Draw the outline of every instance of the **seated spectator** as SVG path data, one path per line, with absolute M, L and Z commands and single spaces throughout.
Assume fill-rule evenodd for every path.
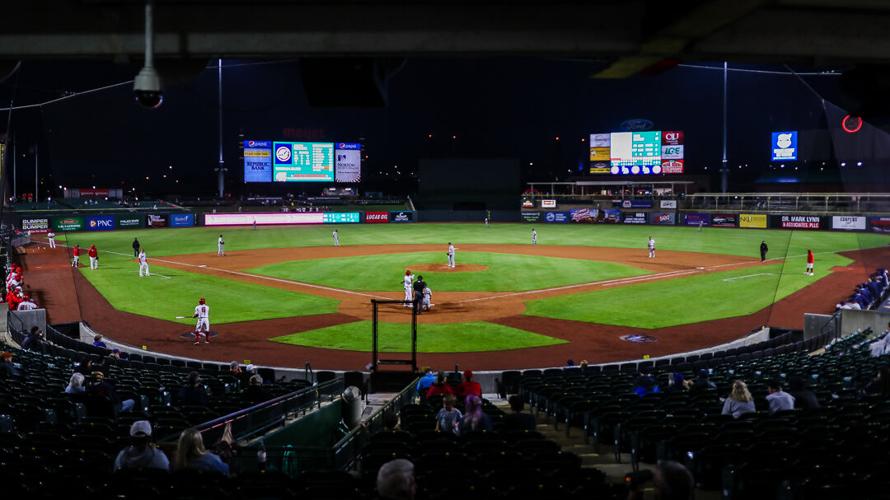
M 469 370 L 464 370 L 463 375 L 464 380 L 457 388 L 457 396 L 461 401 L 465 400 L 467 396 L 472 395 L 482 398 L 482 388 L 480 383 L 473 381 L 473 372 Z
M 876 376 L 865 388 L 865 393 L 869 395 L 881 396 L 886 397 L 890 397 L 890 365 L 881 366 Z
M 379 470 L 377 475 L 376 484 L 377 494 L 381 499 L 394 500 L 413 500 L 416 493 L 416 485 L 414 475 L 414 466 L 409 460 L 403 459 L 396 459 L 382 465 Z
M 46 351 L 45 335 L 37 326 L 33 326 L 23 341 L 21 346 L 23 350 L 28 350 L 44 352 Z
M 86 391 L 84 384 L 85 378 L 83 374 L 76 372 L 70 377 L 69 383 L 66 387 L 64 391 L 67 394 L 73 394 L 82 393 Z
M 91 383 L 87 388 L 86 393 L 92 396 L 106 399 L 114 405 L 115 411 L 122 412 L 131 412 L 135 405 L 135 401 L 131 399 L 120 401 L 113 385 L 104 378 L 104 372 L 96 371 L 91 373 Z
M 684 392 L 688 392 L 692 383 L 685 379 L 685 375 L 681 372 L 676 372 L 672 374 L 671 383 L 668 387 L 666 392 L 673 393 Z
M 694 496 L 695 484 L 693 476 L 685 466 L 675 461 L 659 461 L 654 472 L 652 481 L 655 488 L 655 498 L 662 500 L 692 500 Z M 634 485 L 628 496 L 628 500 L 640 500 L 644 499 L 643 484 Z
M 710 375 L 708 369 L 700 369 L 696 377 L 692 382 L 692 386 L 690 390 L 693 392 L 705 391 L 710 390 L 716 390 L 717 387 L 715 383 L 710 380 Z
M 870 355 L 873 357 L 879 357 L 885 355 L 890 354 L 890 323 L 880 338 L 869 345 Z
M 729 396 L 725 399 L 722 410 L 722 415 L 730 415 L 737 418 L 746 413 L 750 413 L 756 411 L 753 399 L 745 383 L 739 379 L 733 382 L 732 390 Z
M 536 421 L 534 416 L 528 413 L 523 413 L 524 405 L 523 399 L 518 395 L 514 395 L 509 398 L 509 402 L 512 412 L 504 417 L 503 422 L 503 430 L 524 431 L 532 431 L 536 430 Z
M 391 411 L 387 411 L 383 416 L 383 422 L 384 432 L 395 432 L 401 430 L 400 425 L 400 419 L 398 413 Z
M 250 377 L 247 388 L 245 388 L 242 394 L 249 403 L 254 404 L 272 399 L 270 395 L 263 387 L 263 380 L 261 376 L 257 374 Z
M 435 416 L 436 422 L 435 430 L 438 432 L 447 432 L 459 434 L 459 425 L 463 415 L 459 410 L 454 407 L 456 399 L 453 394 L 447 394 L 443 400 L 443 406 Z
M 789 394 L 783 391 L 781 382 L 776 379 L 769 381 L 767 385 L 768 391 L 766 398 L 769 404 L 769 412 L 772 414 L 781 411 L 794 409 L 795 399 Z
M 21 371 L 17 368 L 13 362 L 13 353 L 6 351 L 0 354 L 0 377 L 10 378 L 19 377 L 21 376 Z
M 426 397 L 430 398 L 436 395 L 442 395 L 453 394 L 454 392 L 450 385 L 446 382 L 446 378 L 445 373 L 440 371 L 437 375 L 436 382 L 430 386 L 426 393 Z
M 237 361 L 231 361 L 229 369 L 229 374 L 237 379 L 241 387 L 245 387 L 249 384 L 249 380 L 250 376 L 241 366 Z
M 152 427 L 147 420 L 134 421 L 130 428 L 130 445 L 120 451 L 114 462 L 114 470 L 129 469 L 158 469 L 168 471 L 170 467 L 169 461 L 166 455 L 152 443 Z
M 93 346 L 102 348 L 107 349 L 107 345 L 103 340 L 103 336 L 98 334 L 94 336 L 94 339 L 92 344 Z
M 30 295 L 25 294 L 22 301 L 18 304 L 17 309 L 19 311 L 27 311 L 34 310 L 38 308 L 37 304 L 31 299 Z
M 116 349 L 112 349 L 111 353 L 107 356 L 117 359 L 121 359 L 121 354 L 120 350 L 115 348 Z
M 481 399 L 475 396 L 468 396 L 466 400 L 466 405 L 465 409 L 466 413 L 461 420 L 460 429 L 460 434 L 465 435 L 476 432 L 489 431 L 493 430 L 490 418 L 483 412 Z
M 91 358 L 86 358 L 75 366 L 74 371 L 82 374 L 86 377 L 90 377 L 93 373 L 94 369 Z
M 190 428 L 183 431 L 179 438 L 175 455 L 174 466 L 175 470 L 184 470 L 188 469 L 195 470 L 217 472 L 228 477 L 229 472 L 229 468 L 228 464 L 224 463 L 219 456 L 205 449 L 201 433 L 195 428 Z
M 587 360 L 583 360 L 579 362 L 579 366 L 582 371 L 584 371 L 588 368 L 588 364 L 589 364 Z
M 794 401 L 795 407 L 804 410 L 821 408 L 815 393 L 809 389 L 805 379 L 798 377 L 792 377 L 789 382 L 790 394 Z
M 648 394 L 660 393 L 661 391 L 654 377 L 650 375 L 641 375 L 637 380 L 633 392 L 640 397 L 642 397 Z
M 574 367 L 575 365 L 575 363 L 573 359 L 568 359 L 566 362 L 566 367 Z
M 427 391 L 437 380 L 436 376 L 429 367 L 423 368 L 424 374 L 417 383 L 416 388 L 417 393 L 421 395 L 421 397 L 425 396 Z
M 201 382 L 199 372 L 193 371 L 189 373 L 187 380 L 186 385 L 179 390 L 178 398 L 181 403 L 186 405 L 205 406 L 207 405 L 208 397 L 204 386 Z

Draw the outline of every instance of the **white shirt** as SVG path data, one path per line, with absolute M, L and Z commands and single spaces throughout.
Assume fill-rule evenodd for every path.
M 655 240 L 650 238 L 648 241 L 648 248 L 653 249 L 655 248 Z
M 47 235 L 48 238 L 51 239 L 56 237 L 55 233 L 51 232 L 50 231 Z
M 448 248 L 448 255 L 452 255 L 453 256 L 455 252 L 455 248 L 453 245 L 449 245 Z
M 29 301 L 26 301 L 19 303 L 16 310 L 25 311 L 33 310 L 37 309 L 37 305 L 33 302 Z
M 532 238 L 535 239 L 536 239 L 537 235 L 537 232 L 533 230 L 531 234 Z
M 413 280 L 413 275 L 408 274 L 410 275 L 405 275 L 403 279 L 403 284 L 405 288 L 411 288 Z
M 224 241 L 222 237 L 219 237 L 218 240 L 218 244 L 219 246 L 223 246 L 224 245 Z
M 144 251 L 139 253 L 138 259 L 141 265 L 142 264 L 146 264 L 147 262 L 147 256 L 145 252 Z
M 200 319 L 207 319 L 209 316 L 209 306 L 200 304 L 195 307 L 195 315 Z
M 431 290 L 427 287 L 423 289 L 423 297 L 425 301 L 429 301 L 431 298 Z

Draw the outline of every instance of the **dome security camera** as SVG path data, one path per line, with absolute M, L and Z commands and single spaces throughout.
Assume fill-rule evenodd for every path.
M 148 109 L 157 109 L 163 102 L 163 95 L 159 76 L 153 67 L 147 66 L 140 71 L 134 81 L 134 96 L 136 101 L 139 105 Z

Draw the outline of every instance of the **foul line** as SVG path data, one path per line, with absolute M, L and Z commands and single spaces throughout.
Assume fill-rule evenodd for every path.
M 726 282 L 743 279 L 750 278 L 760 276 L 773 276 L 777 274 L 773 273 L 758 273 L 756 274 L 746 275 L 737 277 L 727 278 L 726 278 L 721 281 Z

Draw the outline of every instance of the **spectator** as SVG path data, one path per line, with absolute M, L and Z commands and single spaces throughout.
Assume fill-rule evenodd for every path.
M 717 387 L 715 383 L 710 380 L 710 372 L 706 369 L 700 369 L 698 372 L 697 377 L 692 380 L 693 384 L 691 388 L 691 391 L 695 392 L 712 390 L 716 390 Z
M 37 326 L 33 326 L 28 334 L 22 342 L 22 350 L 28 350 L 39 351 L 45 353 L 46 349 L 45 338 L 44 334 Z
M 476 432 L 488 431 L 492 431 L 492 425 L 489 417 L 483 412 L 481 399 L 475 396 L 467 396 L 465 409 L 466 413 L 463 417 L 460 426 L 460 433 L 464 435 Z
M 794 401 L 796 407 L 803 410 L 816 409 L 821 407 L 819 402 L 815 393 L 809 389 L 805 379 L 799 377 L 795 377 L 789 380 L 790 393 Z
M 116 412 L 131 412 L 135 405 L 135 401 L 130 398 L 121 402 L 112 384 L 105 379 L 102 371 L 96 371 L 91 374 L 92 381 L 86 391 L 89 395 L 110 401 L 114 407 Z
M 414 465 L 409 460 L 403 459 L 396 459 L 382 465 L 377 474 L 376 487 L 378 496 L 383 499 L 394 500 L 413 500 L 416 493 L 416 485 L 414 475 Z
M 568 359 L 566 362 L 566 367 L 574 367 L 575 365 L 575 363 L 573 359 Z
M 82 393 L 86 391 L 84 384 L 85 378 L 83 374 L 76 372 L 70 377 L 69 383 L 66 387 L 64 391 L 67 394 L 73 394 Z
M 454 394 L 453 390 L 446 380 L 446 376 L 444 372 L 440 371 L 437 375 L 435 383 L 431 385 L 427 391 L 426 397 L 430 398 L 437 395 L 441 395 Z
M 94 371 L 91 358 L 86 358 L 78 364 L 75 367 L 74 371 L 82 374 L 86 377 L 91 376 Z
M 656 467 L 654 474 L 653 481 L 655 488 L 655 498 L 662 500 L 690 500 L 694 498 L 695 483 L 692 475 L 688 469 L 680 463 L 673 461 L 660 461 Z M 628 500 L 642 500 L 644 497 L 642 483 L 635 486 L 628 496 Z
M 795 399 L 789 394 L 783 391 L 781 381 L 773 379 L 769 381 L 767 385 L 769 394 L 766 397 L 769 404 L 769 412 L 773 414 L 779 411 L 791 410 L 794 409 Z
M 6 351 L 0 354 L 0 376 L 7 378 L 20 377 L 21 373 L 20 371 L 13 362 L 13 353 Z
M 249 382 L 250 375 L 245 371 L 237 361 L 231 361 L 229 369 L 229 374 L 236 378 L 238 381 L 240 386 L 244 387 L 248 386 Z
M 178 395 L 180 402 L 185 405 L 206 406 L 208 399 L 206 391 L 202 383 L 201 382 L 199 372 L 193 371 L 189 373 L 187 380 L 187 385 L 181 388 Z
M 587 360 L 582 360 L 579 362 L 579 366 L 582 371 L 586 371 L 587 367 L 588 369 L 588 364 L 589 364 Z
M 654 377 L 647 375 L 641 375 L 637 380 L 633 392 L 640 397 L 642 397 L 648 394 L 660 393 L 661 391 Z
M 890 365 L 881 366 L 875 378 L 866 386 L 865 390 L 866 394 L 886 397 L 890 396 Z
M 263 380 L 261 376 L 257 374 L 250 377 L 247 388 L 246 387 L 242 394 L 247 402 L 254 404 L 272 399 L 270 395 L 263 387 Z
M 22 301 L 18 304 L 17 309 L 19 311 L 27 311 L 34 310 L 38 308 L 37 304 L 31 299 L 30 295 L 25 294 Z
M 391 411 L 387 411 L 383 417 L 383 424 L 385 432 L 395 432 L 401 430 L 400 426 L 400 422 L 399 415 L 395 412 Z
M 742 380 L 737 380 L 733 382 L 731 394 L 724 402 L 722 410 L 722 415 L 730 415 L 737 418 L 746 413 L 755 412 L 755 404 L 746 384 Z
M 888 328 L 884 331 L 883 335 L 869 345 L 870 355 L 873 357 L 879 357 L 890 353 L 890 324 L 888 324 Z
M 98 334 L 93 337 L 95 338 L 94 339 L 92 345 L 96 347 L 101 347 L 99 348 L 107 349 L 107 345 L 103 340 L 103 336 Z
M 228 464 L 224 463 L 219 456 L 205 449 L 201 433 L 195 428 L 190 428 L 183 431 L 179 438 L 176 451 L 174 463 L 174 469 L 179 470 L 190 469 L 195 470 L 217 472 L 228 477 L 229 472 L 229 468 Z
M 681 372 L 676 372 L 672 374 L 671 383 L 667 389 L 667 392 L 674 393 L 685 392 L 689 391 L 692 382 L 685 379 L 685 375 Z
M 465 400 L 467 396 L 471 395 L 482 398 L 482 388 L 480 383 L 473 381 L 473 373 L 470 369 L 463 372 L 464 381 L 457 387 L 457 395 L 461 401 Z
M 509 402 L 512 412 L 504 417 L 503 422 L 503 429 L 517 431 L 534 431 L 536 428 L 536 421 L 534 416 L 527 413 L 523 413 L 524 405 L 523 399 L 518 395 L 514 395 L 509 398 Z
M 436 425 L 435 430 L 438 432 L 447 432 L 459 434 L 459 425 L 463 415 L 458 409 L 454 408 L 456 397 L 452 394 L 448 394 L 444 396 L 443 404 L 443 408 L 439 410 L 436 416 Z
M 425 396 L 427 391 L 436 381 L 436 375 L 432 374 L 432 369 L 428 367 L 423 368 L 424 373 L 423 377 L 421 377 L 416 386 L 416 390 L 421 396 Z
M 120 451 L 114 462 L 114 470 L 129 469 L 157 469 L 169 471 L 170 467 L 169 461 L 166 455 L 152 443 L 152 427 L 146 419 L 133 422 L 130 428 L 130 445 Z

